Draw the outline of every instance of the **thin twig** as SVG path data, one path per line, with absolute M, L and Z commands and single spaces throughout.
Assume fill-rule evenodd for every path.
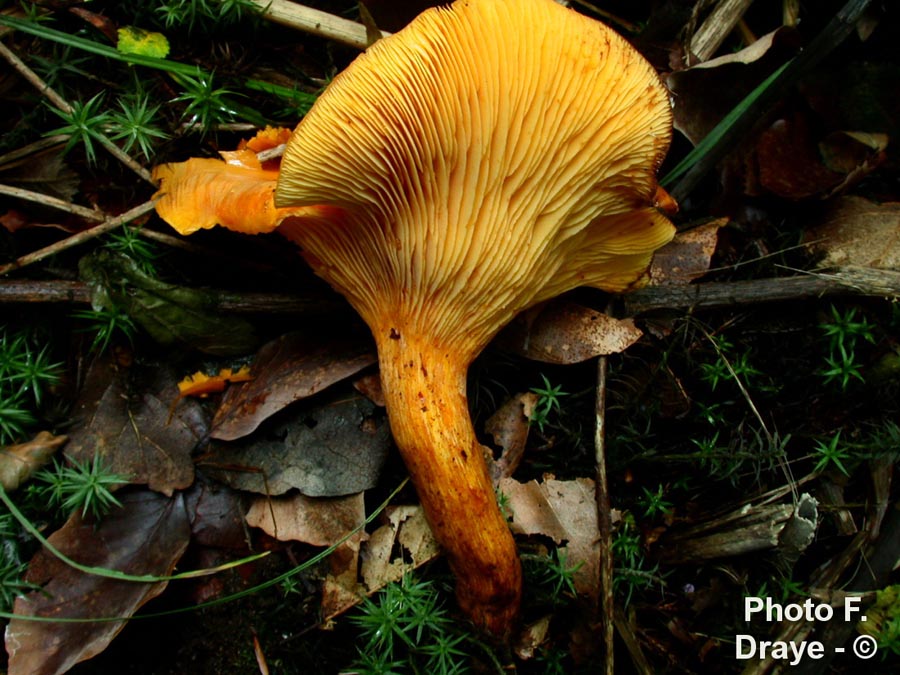
M 261 9 L 264 17 L 272 21 L 297 30 L 335 41 L 365 51 L 369 43 L 366 27 L 359 23 L 286 0 L 249 0 Z
M 39 250 L 23 256 L 12 263 L 0 266 L 0 276 L 40 261 L 46 258 L 83 243 L 114 230 L 131 221 L 153 210 L 155 204 L 155 200 L 150 200 L 116 217 L 106 219 L 103 223 Z
M 71 114 L 73 110 L 71 105 L 31 69 L 13 52 L 0 41 L 0 53 L 13 67 L 20 74 L 57 108 L 67 114 Z M 143 179 L 151 184 L 155 184 L 150 173 L 142 166 L 104 135 L 98 134 L 98 141 L 115 157 Z
M 689 56 L 693 64 L 695 58 L 701 62 L 707 61 L 719 48 L 726 37 L 730 34 L 754 0 L 721 0 L 713 11 L 696 32 L 691 39 Z
M 54 197 L 45 194 L 11 186 L 0 184 L 0 194 L 4 194 L 15 198 L 34 202 L 52 208 L 68 212 L 90 221 L 101 222 L 105 220 L 105 216 L 102 212 L 85 207 Z
M 611 509 L 605 457 L 606 453 L 605 434 L 605 418 L 607 387 L 607 356 L 599 356 L 597 363 L 597 386 L 595 416 L 595 459 L 596 481 L 596 502 L 598 515 L 599 545 L 601 550 L 600 585 L 600 608 L 603 639 L 606 651 L 605 664 L 605 672 L 609 675 L 614 674 L 614 651 L 615 605 L 613 573 Z

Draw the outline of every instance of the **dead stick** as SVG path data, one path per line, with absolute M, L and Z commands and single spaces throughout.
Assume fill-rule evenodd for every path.
M 24 189 L 0 184 L 0 194 L 4 194 L 15 198 L 38 203 L 59 210 L 65 211 L 71 213 L 87 220 L 98 222 L 105 220 L 105 216 L 102 212 L 94 210 L 54 197 L 44 194 Z
M 836 294 L 893 297 L 900 297 L 900 272 L 870 268 L 848 266 L 826 272 L 812 273 L 802 276 L 729 282 L 713 282 L 676 286 L 660 286 L 643 288 L 624 297 L 626 313 L 632 315 L 656 309 L 708 309 L 766 302 L 794 300 Z
M 264 17 L 272 21 L 301 31 L 332 40 L 362 50 L 366 49 L 369 43 L 366 27 L 361 24 L 341 17 L 285 0 L 249 0 L 261 9 Z
M 615 604 L 613 573 L 611 511 L 605 457 L 606 452 L 605 435 L 605 417 L 607 386 L 607 356 L 599 356 L 597 363 L 597 386 L 595 416 L 596 503 L 598 514 L 599 546 L 601 550 L 600 585 L 600 611 L 604 645 L 606 650 L 605 671 L 608 675 L 614 675 L 614 650 Z
M 700 62 L 707 61 L 718 49 L 737 24 L 754 0 L 721 0 L 714 10 L 693 36 L 690 46 L 690 51 Z
M 208 310 L 240 314 L 294 314 L 335 316 L 342 312 L 350 312 L 349 306 L 341 297 L 316 294 L 310 294 L 302 297 L 283 294 L 249 293 L 232 293 L 223 291 L 209 290 L 208 295 L 209 302 L 207 306 Z M 80 281 L 53 280 L 49 281 L 12 280 L 0 280 L 0 305 L 15 303 L 62 303 L 87 304 L 91 302 L 91 289 L 88 284 Z
M 0 266 L 0 276 L 34 263 L 112 231 L 133 220 L 153 210 L 155 204 L 154 200 L 150 200 L 120 215 L 106 220 L 102 223 L 94 227 L 69 237 L 37 251 L 23 256 L 12 263 Z

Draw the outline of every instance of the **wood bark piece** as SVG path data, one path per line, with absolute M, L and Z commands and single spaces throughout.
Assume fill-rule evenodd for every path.
M 815 499 L 804 493 L 795 503 L 781 504 L 746 504 L 734 511 L 723 516 L 665 537 L 661 542 L 660 557 L 666 564 L 679 564 L 738 555 L 775 548 L 788 560 L 795 560 L 811 541 L 815 533 L 817 521 L 817 505 Z
M 690 48 L 691 55 L 701 62 L 709 59 L 718 49 L 740 20 L 754 0 L 721 0 L 713 11 L 692 37 Z
M 811 273 L 801 276 L 729 282 L 711 282 L 679 286 L 648 287 L 629 294 L 624 298 L 626 314 L 633 315 L 652 310 L 665 309 L 708 309 L 755 303 L 794 300 L 839 294 L 889 297 L 894 298 L 900 296 L 900 272 L 861 267 L 846 266 L 825 272 Z
M 261 8 L 264 17 L 272 21 L 300 31 L 329 39 L 362 50 L 366 49 L 369 44 L 366 27 L 359 23 L 348 20 L 338 16 L 285 0 L 251 0 L 251 3 Z

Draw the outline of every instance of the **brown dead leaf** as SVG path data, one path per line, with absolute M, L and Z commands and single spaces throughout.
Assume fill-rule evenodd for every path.
M 343 340 L 294 333 L 283 336 L 261 348 L 251 368 L 253 380 L 241 386 L 233 387 L 225 394 L 213 421 L 211 437 L 222 440 L 236 440 L 253 432 L 263 421 L 292 403 L 312 395 L 376 363 L 377 357 L 373 346 L 369 340 L 354 336 Z
M 362 577 L 369 592 L 373 592 L 387 584 L 400 579 L 405 572 L 427 562 L 437 556 L 439 549 L 420 505 L 410 506 L 393 506 L 385 510 L 385 523 L 374 531 L 366 542 L 362 568 Z
M 758 184 L 747 191 L 752 195 L 762 191 L 771 193 L 783 198 L 796 200 L 828 194 L 843 182 L 844 175 L 830 169 L 824 164 L 810 127 L 810 122 L 805 114 L 796 113 L 776 121 L 760 135 L 756 145 L 756 178 Z
M 45 464 L 49 461 L 52 456 L 67 440 L 67 436 L 56 436 L 46 431 L 42 431 L 30 441 L 22 444 L 11 445 L 0 449 L 0 484 L 6 491 L 10 492 L 15 490 Z
M 279 498 L 255 498 L 246 517 L 248 526 L 261 528 L 270 535 L 282 541 L 293 540 L 304 542 L 315 546 L 331 546 L 366 520 L 363 492 L 346 497 L 323 499 L 313 499 L 300 494 Z M 325 621 L 357 603 L 362 594 L 358 579 L 360 544 L 368 537 L 364 531 L 360 531 L 336 547 L 329 557 L 330 570 L 323 585 L 322 612 Z
M 521 461 L 527 441 L 530 424 L 530 419 L 538 400 L 537 394 L 529 391 L 515 396 L 502 405 L 485 423 L 485 432 L 493 436 L 494 444 L 503 449 L 500 458 L 488 464 L 495 484 L 501 479 L 512 475 Z
M 437 556 L 439 549 L 425 518 L 421 506 L 388 506 L 383 515 L 387 522 L 371 533 L 363 544 L 360 554 L 362 564 L 359 570 L 356 560 L 340 563 L 326 578 L 322 602 L 322 616 L 327 621 L 344 612 L 359 603 L 361 598 L 375 592 L 387 584 L 401 579 L 404 573 L 421 565 Z M 364 583 L 358 583 L 360 574 Z
M 315 546 L 331 546 L 365 520 L 364 500 L 362 493 L 336 498 L 312 498 L 296 493 L 286 497 L 257 497 L 252 500 L 250 508 L 246 515 L 246 521 L 249 526 L 259 528 L 280 541 L 299 541 Z
M 373 373 L 360 376 L 353 381 L 353 385 L 356 390 L 375 404 L 380 407 L 386 407 L 386 402 L 382 388 L 379 373 Z
M 533 481 L 523 484 L 509 477 L 500 482 L 499 489 L 508 499 L 508 509 L 513 515 L 511 527 L 515 534 L 535 535 L 539 534 L 549 537 L 557 544 L 566 544 L 562 549 L 566 554 L 566 560 L 569 566 L 582 565 L 574 574 L 574 584 L 577 592 L 596 598 L 599 591 L 600 556 L 599 533 L 594 481 L 586 478 L 565 481 L 548 478 L 541 482 Z
M 385 411 L 358 394 L 345 392 L 343 388 L 321 398 L 295 405 L 278 418 L 267 423 L 250 437 L 234 442 L 215 442 L 202 462 L 208 474 L 235 488 L 267 495 L 280 495 L 294 488 L 311 497 L 341 496 L 363 491 L 375 485 L 392 442 Z
M 650 285 L 682 285 L 687 284 L 708 273 L 711 258 L 715 251 L 718 239 L 718 230 L 728 223 L 728 218 L 720 218 L 683 232 L 678 233 L 672 241 L 654 254 L 650 270 Z
M 0 182 L 71 202 L 78 192 L 80 180 L 78 175 L 64 160 L 62 154 L 62 144 L 35 152 L 29 152 L 27 147 L 17 151 L 18 157 L 12 161 L 4 162 L 0 168 Z M 70 228 L 59 225 L 27 222 L 27 226 L 52 227 L 73 231 L 78 228 Z
M 530 359 L 557 364 L 573 364 L 601 355 L 621 352 L 636 342 L 643 335 L 631 319 L 618 320 L 599 312 L 566 300 L 555 300 L 536 307 L 521 314 L 501 332 L 496 341 L 503 348 Z
M 91 461 L 97 453 L 111 472 L 128 476 L 131 483 L 147 484 L 151 489 L 170 495 L 176 490 L 190 486 L 194 479 L 194 467 L 191 453 L 206 432 L 206 417 L 199 403 L 190 399 L 184 399 L 170 415 L 170 406 L 177 379 L 173 371 L 166 367 L 124 368 L 111 362 L 110 358 L 99 358 L 92 364 L 76 407 L 76 414 L 81 423 L 71 432 L 65 455 L 80 462 Z
M 244 514 L 245 510 L 241 495 L 225 486 L 217 484 L 213 486 L 198 480 L 185 494 L 186 506 L 191 517 L 192 545 L 223 549 L 231 549 L 246 551 L 248 547 Z
M 540 649 L 541 645 L 546 641 L 552 616 L 548 614 L 527 625 L 518 636 L 513 648 L 517 656 L 523 660 L 528 660 L 534 657 L 536 652 Z
M 31 562 L 25 580 L 42 588 L 17 599 L 13 608 L 16 614 L 54 619 L 123 617 L 121 621 L 82 623 L 41 622 L 12 619 L 6 631 L 6 646 L 9 657 L 9 675 L 56 675 L 66 672 L 74 665 L 103 651 L 137 609 L 164 590 L 168 582 L 144 583 L 115 580 L 77 571 L 42 549 Z M 170 574 L 187 547 L 190 537 L 190 526 L 182 497 L 167 498 L 153 492 L 141 490 L 119 495 L 123 507 L 113 511 L 100 522 L 83 518 L 76 512 L 61 529 L 51 535 L 48 540 L 63 553 L 83 564 L 117 570 L 136 575 L 148 574 L 162 576 Z
M 815 252 L 824 256 L 823 262 L 824 266 L 858 266 L 900 270 L 900 203 L 895 202 L 879 204 L 857 196 L 845 196 L 834 201 L 822 224 L 808 229 L 803 236 Z

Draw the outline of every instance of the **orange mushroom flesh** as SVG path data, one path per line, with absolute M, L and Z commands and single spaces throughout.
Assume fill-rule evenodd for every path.
M 182 232 L 210 226 L 210 220 L 246 232 L 277 230 L 298 244 L 313 269 L 343 294 L 367 322 L 377 342 L 382 382 L 392 431 L 432 527 L 456 575 L 458 601 L 475 623 L 501 638 L 509 634 L 521 599 L 521 570 L 513 538 L 498 507 L 484 457 L 469 416 L 466 392 L 467 366 L 518 311 L 582 285 L 620 293 L 640 283 L 654 250 L 672 239 L 673 225 L 653 206 L 661 201 L 655 175 L 670 142 L 671 120 L 668 96 L 648 62 L 611 29 L 549 0 L 459 0 L 450 7 L 428 10 L 397 34 L 376 43 L 334 81 L 291 135 L 276 182 L 262 167 L 219 168 L 229 187 L 217 189 L 213 165 L 167 165 L 156 172 L 163 182 L 158 212 Z M 234 212 L 234 203 L 244 201 L 259 213 Z

